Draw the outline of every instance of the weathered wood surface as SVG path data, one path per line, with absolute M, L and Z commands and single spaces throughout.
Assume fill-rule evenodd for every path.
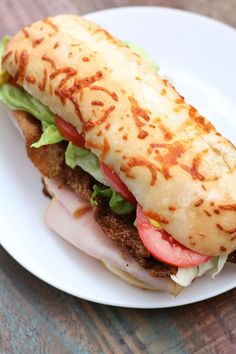
M 195 304 L 177 308 L 162 310 L 145 310 L 123 309 L 96 304 L 74 298 L 44 283 L 25 270 L 1 248 L 0 253 L 0 353 L 51 353 L 55 354 L 72 353 L 156 353 L 174 354 L 191 353 L 209 353 L 232 354 L 236 353 L 236 289 L 210 300 Z M 0 35 L 7 33 L 12 34 L 20 27 L 42 17 L 59 13 L 84 13 L 115 6 L 138 5 L 151 5 L 168 6 L 198 12 L 215 18 L 236 27 L 236 0 L 164 0 L 154 1 L 148 0 L 138 1 L 106 0 L 75 1 L 71 0 L 0 0 Z

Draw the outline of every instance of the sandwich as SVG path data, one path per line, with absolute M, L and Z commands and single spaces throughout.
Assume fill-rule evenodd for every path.
M 236 150 L 233 144 L 221 135 L 209 121 L 204 117 L 179 94 L 170 82 L 159 75 L 157 66 L 147 54 L 132 44 L 118 40 L 105 29 L 81 17 L 72 15 L 60 15 L 41 20 L 23 28 L 13 38 L 3 37 L 1 44 L 0 100 L 12 111 L 13 119 L 24 138 L 27 154 L 42 176 L 44 194 L 51 197 L 45 218 L 48 227 L 90 256 L 99 259 L 112 272 L 132 285 L 145 289 L 165 291 L 176 295 L 198 277 L 204 275 L 214 277 L 222 270 L 226 262 L 236 262 Z

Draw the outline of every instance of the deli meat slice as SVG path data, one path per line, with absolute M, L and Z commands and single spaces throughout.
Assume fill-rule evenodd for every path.
M 77 217 L 81 216 L 84 213 L 89 209 L 91 208 L 90 204 L 87 200 L 80 198 L 68 187 L 64 184 L 62 183 L 60 179 L 56 178 L 51 179 L 44 177 L 43 180 L 46 186 L 46 188 L 50 195 L 53 197 L 55 196 L 58 201 L 62 202 L 62 203 L 66 209 L 72 216 Z
M 90 256 L 109 264 L 110 264 L 119 269 L 127 272 L 136 278 L 155 288 L 156 289 L 174 294 L 179 290 L 178 285 L 168 278 L 155 278 L 149 275 L 148 271 L 144 269 L 128 254 L 119 249 L 114 242 L 105 235 L 97 224 L 94 218 L 91 210 L 89 210 L 78 218 L 74 218 L 58 200 L 54 197 L 51 201 L 46 212 L 46 222 L 49 227 L 67 241 Z

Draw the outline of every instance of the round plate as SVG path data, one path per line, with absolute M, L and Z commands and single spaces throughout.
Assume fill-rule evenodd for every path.
M 141 308 L 156 308 L 176 306 L 191 303 L 211 297 L 236 287 L 235 266 L 228 264 L 220 275 L 214 281 L 206 277 L 200 279 L 186 289 L 176 298 L 168 294 L 141 290 L 128 285 L 111 274 L 97 261 L 83 254 L 48 229 L 44 222 L 44 214 L 49 200 L 41 193 L 42 188 L 40 177 L 26 155 L 23 141 L 2 108 L 1 113 L 0 148 L 0 163 L 1 167 L 0 182 L 0 236 L 3 247 L 25 268 L 44 281 L 68 293 L 78 297 L 110 305 Z M 222 133 L 236 143 L 236 109 L 233 103 L 236 99 L 236 49 L 232 44 L 236 42 L 236 33 L 234 29 L 210 19 L 190 13 L 170 9 L 150 7 L 133 7 L 107 10 L 90 14 L 86 17 L 102 25 L 122 40 L 130 40 L 145 48 L 160 65 L 162 74 L 166 75 L 187 100 L 209 118 Z

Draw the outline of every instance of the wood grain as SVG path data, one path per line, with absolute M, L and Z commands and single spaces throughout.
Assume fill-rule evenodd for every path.
M 236 293 L 235 289 L 221 296 L 199 303 L 172 309 L 160 310 L 139 310 L 110 307 L 81 300 L 66 294 L 44 283 L 25 270 L 2 249 L 0 249 L 0 353 L 51 353 L 55 354 L 74 353 L 158 353 L 172 354 L 193 353 L 232 354 L 236 353 Z M 70 0 L 51 1 L 47 0 L 0 0 L 1 11 L 0 34 L 12 34 L 21 27 L 39 18 L 60 13 L 77 13 L 81 14 L 105 8 L 132 5 L 151 5 L 166 6 L 194 11 L 217 19 L 236 27 L 236 0 L 175 0 L 143 1 L 107 0 L 74 1 Z
M 143 5 L 154 6 L 162 6 L 188 10 L 202 14 L 220 20 L 233 26 L 236 26 L 236 18 L 235 14 L 236 8 L 236 0 L 196 0 L 192 1 L 186 0 L 108 0 L 88 0 L 90 1 L 66 0 L 51 1 L 47 0 L 23 0 L 19 1 L 13 0 L 0 0 L 1 10 L 1 17 L 0 34 L 2 35 L 6 33 L 12 34 L 21 27 L 43 17 L 64 13 L 75 13 L 82 14 L 107 8 L 112 7 Z

